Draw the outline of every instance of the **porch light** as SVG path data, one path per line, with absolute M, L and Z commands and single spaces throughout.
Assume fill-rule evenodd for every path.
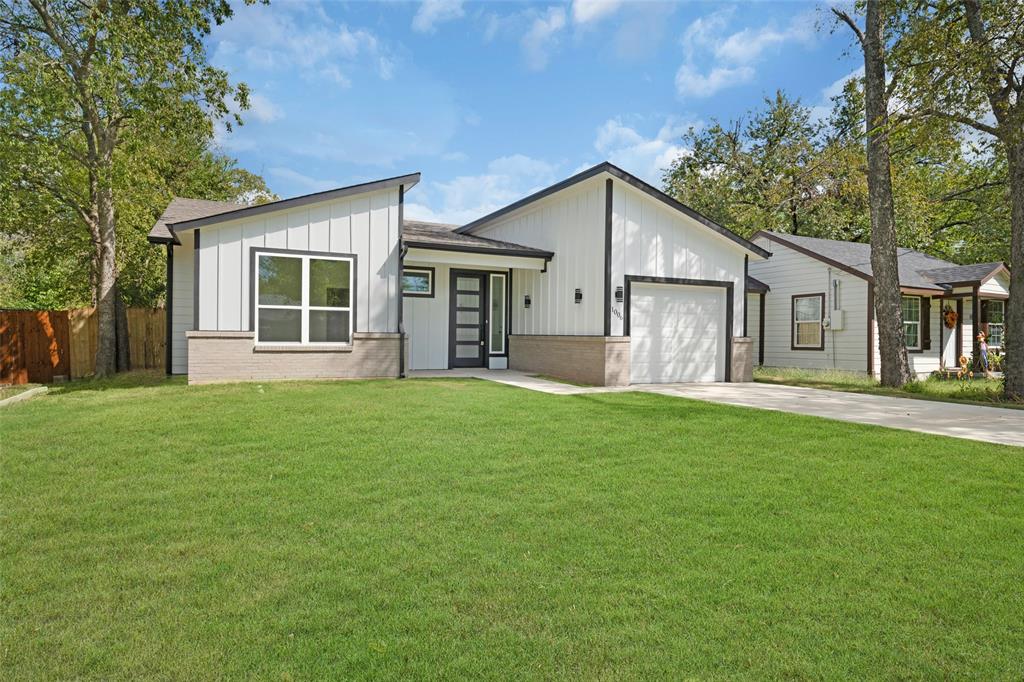
M 579 305 L 582 301 L 582 292 L 580 288 L 576 288 L 574 295 L 574 303 Z
M 531 298 L 529 294 L 525 294 L 527 295 L 524 295 L 524 308 L 529 309 L 531 306 Z
M 617 286 L 615 290 L 615 301 L 618 303 L 622 303 L 624 300 L 624 290 L 623 286 Z

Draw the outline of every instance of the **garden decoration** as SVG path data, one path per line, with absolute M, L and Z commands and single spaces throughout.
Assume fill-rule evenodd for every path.
M 955 309 L 948 305 L 946 305 L 943 310 L 943 318 L 946 329 L 954 329 L 958 320 L 958 315 Z

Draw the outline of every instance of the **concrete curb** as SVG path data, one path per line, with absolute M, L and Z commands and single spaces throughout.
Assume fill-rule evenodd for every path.
M 35 396 L 44 394 L 49 391 L 47 386 L 40 386 L 17 394 L 6 399 L 0 401 L 0 408 L 8 406 L 21 401 L 30 399 Z

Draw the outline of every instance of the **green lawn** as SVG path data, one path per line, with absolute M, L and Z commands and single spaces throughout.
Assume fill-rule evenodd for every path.
M 962 382 L 954 379 L 945 380 L 932 377 L 910 383 L 902 389 L 894 389 L 881 386 L 878 381 L 860 373 L 842 371 L 787 368 L 757 367 L 754 371 L 754 380 L 758 382 L 818 388 L 841 391 L 950 402 L 957 402 L 988 406 L 1024 409 L 1024 402 L 1008 400 L 1002 396 L 1002 382 L 997 379 L 980 378 Z
M 552 396 L 474 380 L 413 380 L 188 387 L 151 376 L 72 385 L 0 412 L 0 670 L 4 679 L 552 678 L 939 678 L 1020 679 L 1024 674 L 1024 450 L 640 393 Z

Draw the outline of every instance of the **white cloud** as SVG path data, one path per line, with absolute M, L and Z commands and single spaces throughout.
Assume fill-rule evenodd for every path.
M 847 82 L 853 79 L 858 79 L 863 77 L 865 67 L 861 66 L 838 79 L 829 85 L 822 89 L 820 102 L 811 107 L 811 118 L 815 121 L 822 121 L 828 118 L 831 113 L 833 106 L 832 99 L 841 95 Z
M 727 88 L 750 81 L 756 73 L 755 66 L 768 51 L 790 45 L 808 46 L 817 38 L 813 13 L 803 13 L 793 16 L 784 28 L 779 28 L 773 23 L 754 28 L 747 28 L 725 35 L 725 31 L 735 12 L 734 7 L 713 12 L 692 22 L 682 34 L 684 61 L 676 73 L 677 92 L 682 96 L 707 97 Z M 698 68 L 698 61 L 712 61 L 706 69 Z
M 573 0 L 572 5 L 572 17 L 575 24 L 585 24 L 593 21 L 597 21 L 616 12 L 622 4 L 622 0 Z
M 258 93 L 253 93 L 249 99 L 250 108 L 248 112 L 256 121 L 267 123 L 281 119 L 284 115 L 281 109 L 265 96 Z
M 285 2 L 272 8 L 261 5 L 245 6 L 237 9 L 231 21 L 215 27 L 210 40 L 215 44 L 212 60 L 215 64 L 228 67 L 239 64 L 271 71 L 299 72 L 304 78 L 319 77 L 337 83 L 351 83 L 346 73 L 365 70 L 368 65 L 383 78 L 388 79 L 394 68 L 390 53 L 373 32 L 363 28 L 353 28 L 333 20 L 318 2 Z
M 415 197 L 415 202 L 406 204 L 406 214 L 417 219 L 451 223 L 464 224 L 488 214 L 519 199 L 554 183 L 557 179 L 558 166 L 550 163 L 519 154 L 492 159 L 484 173 L 477 175 L 458 176 L 447 182 L 422 183 L 415 190 L 423 193 Z
M 412 21 L 413 30 L 422 33 L 434 33 L 438 24 L 464 17 L 463 0 L 423 0 Z
M 543 70 L 547 65 L 552 47 L 557 42 L 558 34 L 565 28 L 566 22 L 565 10 L 561 7 L 550 7 L 547 11 L 534 19 L 530 28 L 522 38 L 521 43 L 528 68 L 535 70 Z
M 284 181 L 293 183 L 303 188 L 308 193 L 318 192 L 339 187 L 344 184 L 332 179 L 317 179 L 303 174 L 290 168 L 284 167 L 272 167 L 267 170 L 270 176 Z
M 680 144 L 680 138 L 689 127 L 699 127 L 698 122 L 668 117 L 653 138 L 647 138 L 634 128 L 624 123 L 621 118 L 610 119 L 598 128 L 594 143 L 594 147 L 603 158 L 637 175 L 646 181 L 656 186 L 660 186 L 663 171 L 679 156 L 690 152 Z
M 705 75 L 699 72 L 692 65 L 683 63 L 677 72 L 675 78 L 676 89 L 679 95 L 702 98 L 711 96 L 723 89 L 744 83 L 752 79 L 755 73 L 754 68 L 747 66 L 734 68 L 716 67 Z

